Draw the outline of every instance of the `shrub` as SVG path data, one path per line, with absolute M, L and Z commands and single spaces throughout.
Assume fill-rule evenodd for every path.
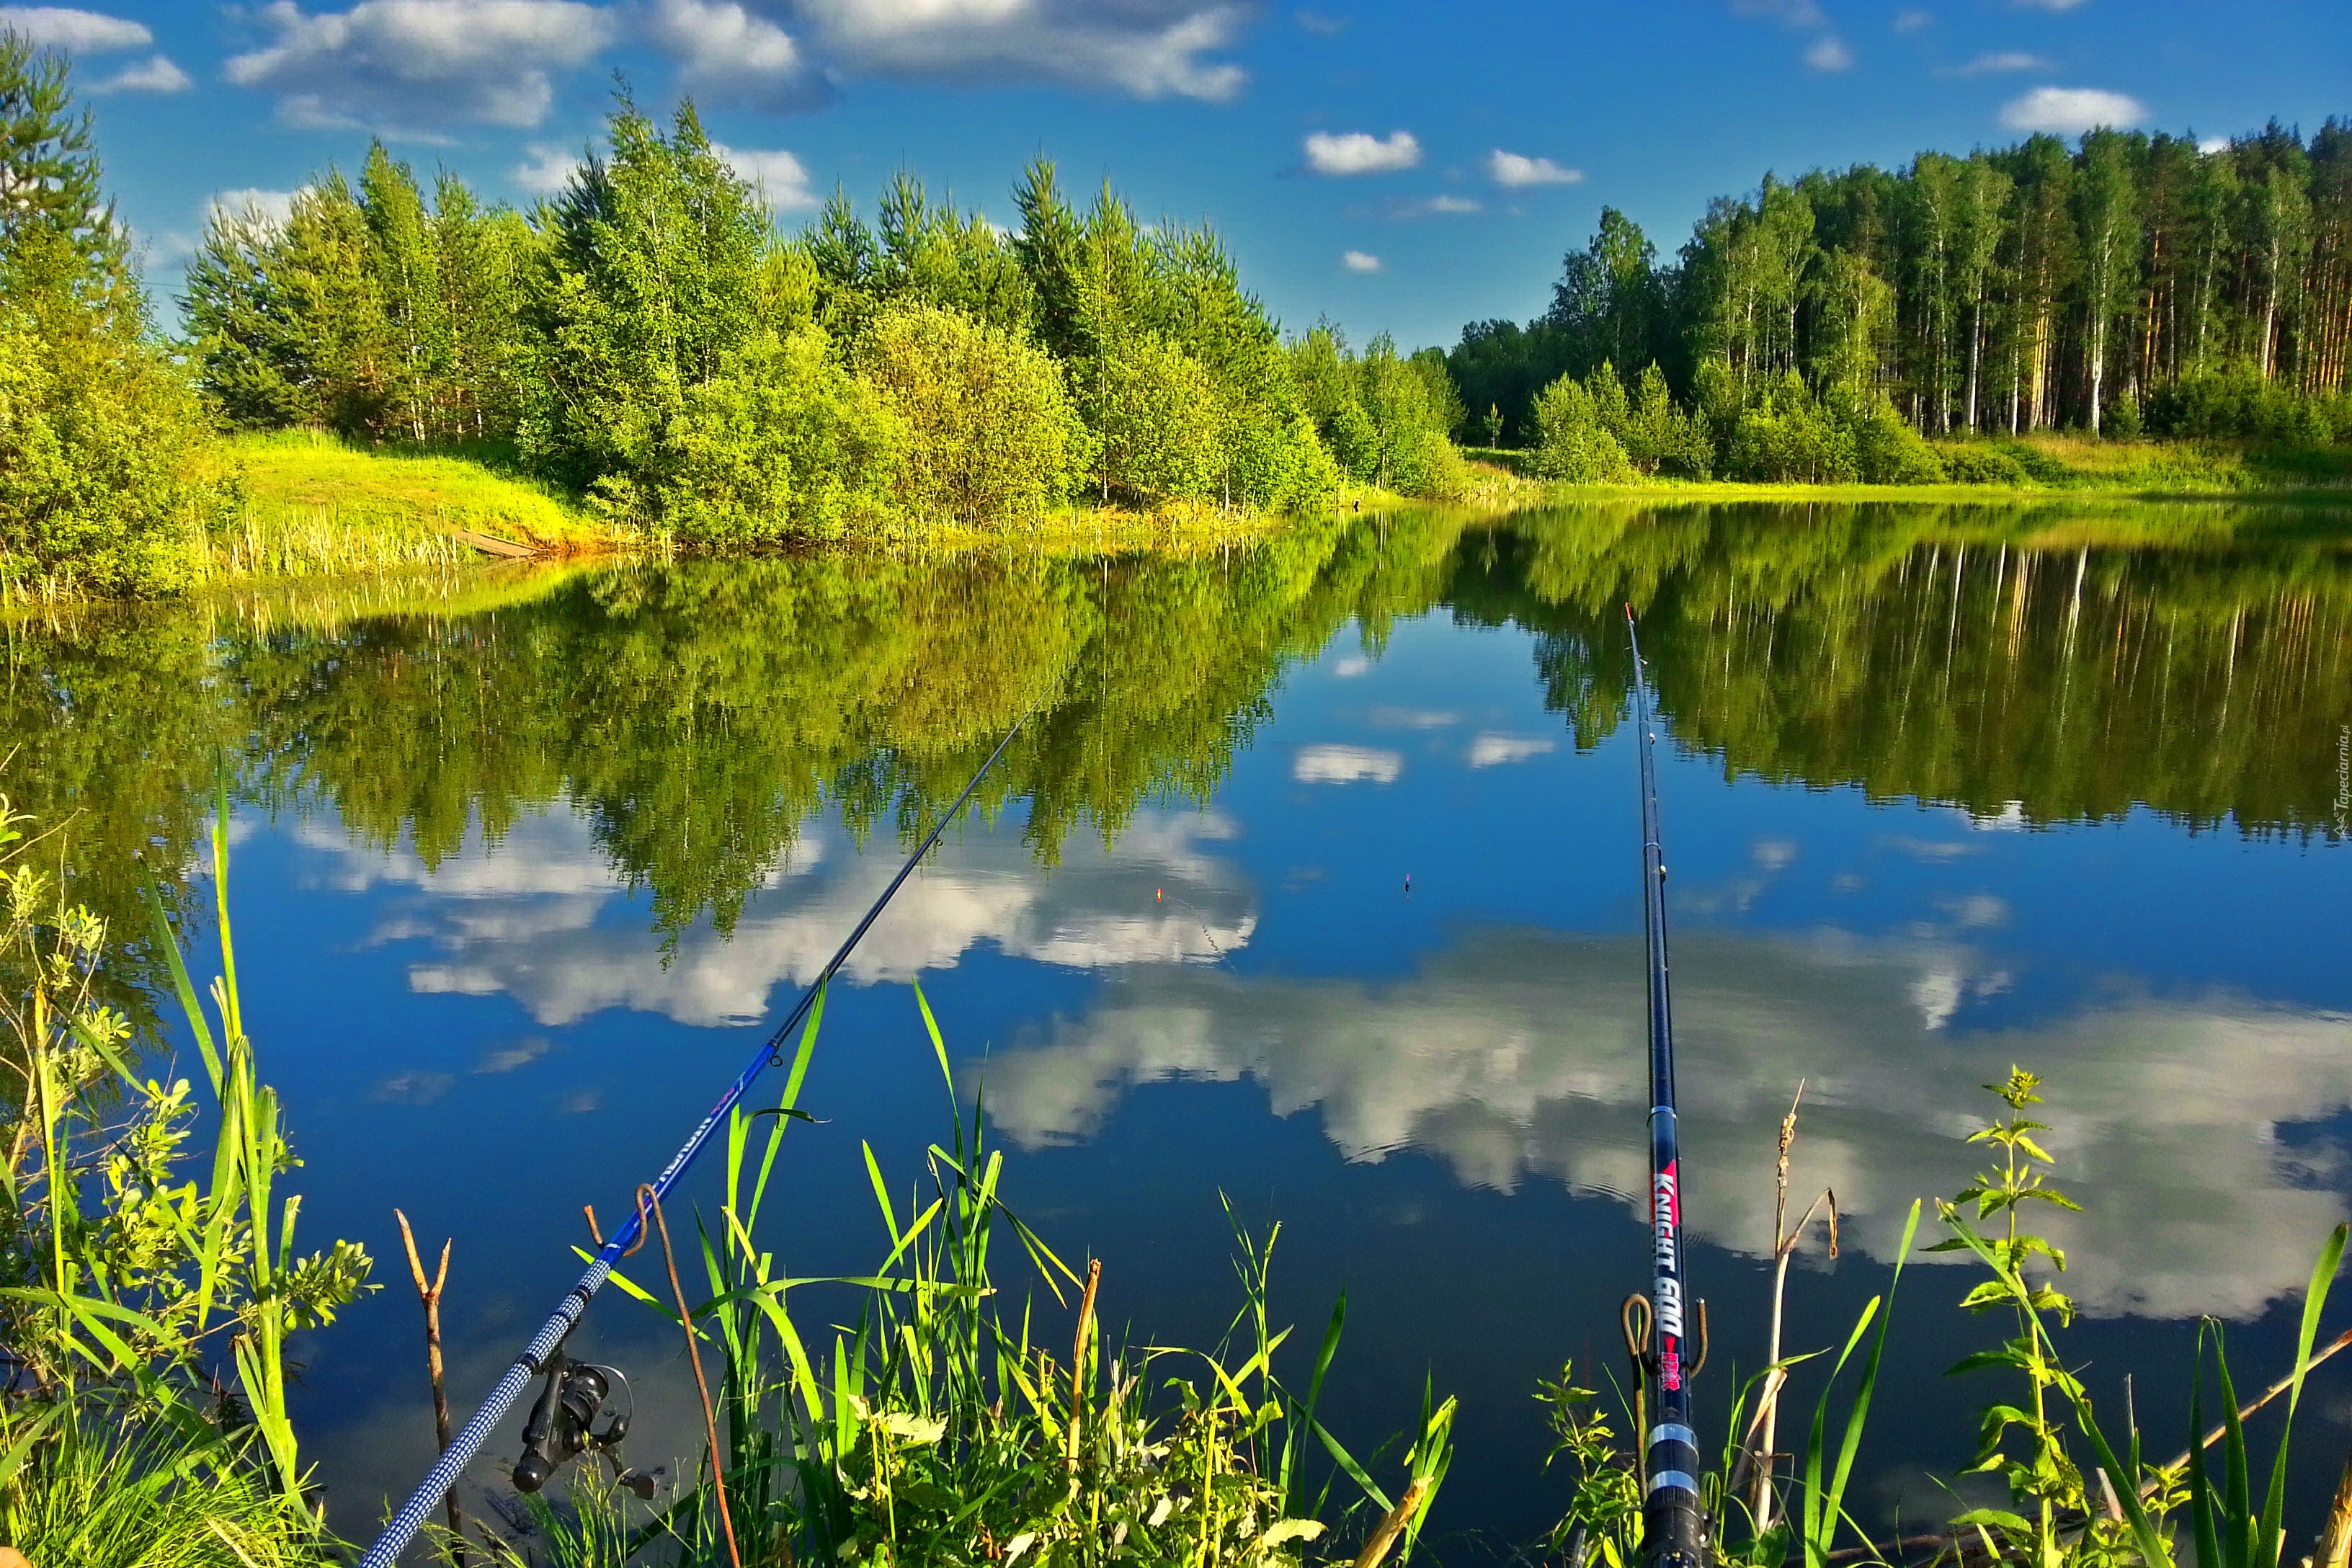
M 756 543 L 785 538 L 830 539 L 877 526 L 890 512 L 890 491 L 908 437 L 905 425 L 874 391 L 831 359 L 824 329 L 811 324 L 782 337 L 765 331 L 732 360 L 731 373 L 688 390 L 671 437 L 672 461 L 662 479 L 660 515 L 681 541 L 699 545 Z
M 1951 443 L 1941 449 L 1948 479 L 1953 483 L 2008 486 L 2021 486 L 2029 481 L 2029 473 L 2006 447 L 1981 440 Z
M 1226 468 L 1223 413 L 1215 383 L 1196 361 L 1156 334 L 1143 334 L 1097 357 L 1084 400 L 1088 422 L 1098 446 L 1095 460 L 1104 500 L 1115 489 L 1146 508 L 1171 500 L 1207 497 L 1220 489 Z
M 1857 470 L 1863 482 L 1874 484 L 1937 484 L 1947 479 L 1946 468 L 1935 450 L 1884 396 L 1850 401 L 1836 408 L 1834 416 L 1853 438 Z
M 990 523 L 1036 513 L 1063 500 L 1088 456 L 1088 437 L 1070 401 L 1058 363 L 1029 342 L 950 310 L 903 301 L 880 310 L 859 353 L 857 372 L 907 432 L 895 489 L 900 505 L 918 521 L 942 514 L 967 523 Z
M 1538 441 L 1535 462 L 1536 472 L 1544 477 L 1573 483 L 1620 483 L 1631 480 L 1635 473 L 1624 447 L 1602 423 L 1591 392 L 1570 376 L 1563 375 L 1538 394 L 1534 408 Z

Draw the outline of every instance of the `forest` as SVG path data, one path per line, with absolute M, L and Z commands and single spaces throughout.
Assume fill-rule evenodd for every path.
M 1446 435 L 1457 417 L 1441 354 L 1405 359 L 1385 336 L 1355 350 L 1327 325 L 1286 339 L 1211 228 L 1143 221 L 1108 184 L 1082 205 L 1040 158 L 1014 191 L 1021 227 L 1006 234 L 900 173 L 887 184 L 870 226 L 840 192 L 802 233 L 784 234 L 759 187 L 729 163 L 688 101 L 663 126 L 619 92 L 603 141 L 561 193 L 524 212 L 483 201 L 446 170 L 425 185 L 379 143 L 365 149 L 355 181 L 331 167 L 310 181 L 283 216 L 216 210 L 186 274 L 183 337 L 164 333 L 103 186 L 88 113 L 75 110 L 67 61 L 0 33 L 0 184 L 36 195 L 0 217 L 0 576 L 12 595 L 169 592 L 190 579 L 188 540 L 236 512 L 238 475 L 220 434 L 307 428 L 374 449 L 465 453 L 546 487 L 628 536 L 701 550 L 1009 526 L 1067 506 L 1285 513 L 1326 506 L 1347 483 L 1420 497 L 1458 494 L 1467 472 Z
M 2161 436 L 2325 448 L 2352 435 L 2347 374 L 2352 348 L 2352 120 L 2331 119 L 2309 140 L 2281 124 L 2221 143 L 2109 130 L 2091 131 L 2073 148 L 2049 134 L 1961 157 L 1925 151 L 1895 173 L 1866 165 L 1764 180 L 1748 196 L 1716 198 L 1671 260 L 1622 213 L 1605 207 L 1588 246 L 1567 255 L 1548 310 L 1527 324 L 1498 319 L 1469 323 L 1445 360 L 1469 415 L 1460 433 L 1497 445 L 1547 447 L 1568 477 L 1612 478 L 1612 469 L 1751 479 L 1922 478 L 1937 463 L 1953 480 L 2007 479 L 2000 450 L 1943 444 L 1947 438 L 2073 429 L 2095 437 Z M 1648 434 L 1591 403 L 1658 366 Z M 1660 426 L 1665 393 L 1707 440 Z M 1938 447 L 1906 440 L 1893 421 Z

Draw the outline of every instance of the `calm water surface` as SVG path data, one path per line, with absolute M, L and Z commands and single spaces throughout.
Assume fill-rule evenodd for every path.
M 872 932 L 832 1005 L 782 1174 L 792 1204 L 772 1240 L 797 1276 L 870 1268 L 885 1249 L 859 1144 L 903 1187 L 951 1113 L 909 989 L 919 979 L 1009 1158 L 1009 1201 L 1065 1253 L 1106 1260 L 1105 1316 L 1139 1343 L 1213 1340 L 1237 1303 L 1222 1193 L 1253 1227 L 1281 1222 L 1276 1303 L 1308 1344 L 1343 1288 L 1350 1312 L 1327 1418 L 1362 1452 L 1412 1418 L 1424 1375 L 1464 1405 L 1438 1529 L 1525 1541 L 1559 1514 L 1534 1385 L 1567 1358 L 1616 1368 L 1616 1301 L 1643 1282 L 1639 847 L 1622 602 L 1642 609 L 1660 699 L 1694 1281 L 1712 1304 L 1714 1419 L 1761 1352 L 1777 1122 L 1805 1083 L 1794 1186 L 1837 1192 L 1843 1256 L 1811 1245 L 1791 1287 L 1792 1346 L 1825 1343 L 1885 1286 L 1908 1204 L 1965 1184 L 1986 1083 L 2018 1061 L 2044 1073 L 2061 1181 L 2086 1212 L 2050 1216 L 2084 1311 L 2069 1350 L 2112 1400 L 2128 1372 L 2153 1445 L 2182 1433 L 2193 1320 L 2224 1318 L 2242 1382 L 2283 1367 L 2298 1287 L 2352 1191 L 2352 520 L 2337 512 L 2110 508 L 1629 508 L 1360 522 L 1186 560 L 795 561 L 633 569 L 466 588 L 445 615 L 236 605 L 14 631 L 4 712 L 10 795 L 72 827 L 81 894 L 137 931 L 134 862 L 193 865 L 216 756 L 234 778 L 234 910 L 248 1019 L 303 1154 L 304 1236 L 364 1240 L 387 1288 L 308 1344 L 299 1413 L 346 1532 L 362 1535 L 431 1457 L 418 1330 L 391 1210 L 456 1243 L 446 1316 L 461 1415 L 576 1274 L 583 1201 L 609 1215 L 656 1168 L 1014 715 L 1044 704 L 963 826 Z M 1941 1510 L 1993 1384 L 1941 1373 L 1998 1328 L 1957 1312 L 1960 1272 L 1923 1266 L 1905 1279 L 1863 1500 L 1875 1521 Z M 638 1463 L 688 1449 L 691 1381 L 649 1311 L 608 1292 L 583 1334 L 639 1383 Z M 2352 1380 L 2319 1384 L 2297 1487 L 2323 1498 L 2352 1432 Z

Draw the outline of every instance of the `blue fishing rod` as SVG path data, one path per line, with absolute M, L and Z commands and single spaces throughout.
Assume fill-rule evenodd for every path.
M 1629 1347 L 1654 1388 L 1654 1421 L 1644 1433 L 1644 1559 L 1649 1568 L 1704 1568 L 1706 1524 L 1697 1478 L 1702 1461 L 1692 1424 L 1689 1382 L 1706 1358 L 1705 1308 L 1696 1302 L 1697 1355 L 1693 1361 L 1685 1324 L 1683 1223 L 1664 899 L 1665 874 L 1659 826 L 1654 752 L 1655 737 L 1633 608 L 1627 605 L 1626 616 L 1633 661 L 1633 687 L 1641 784 L 1650 1082 L 1651 1207 L 1654 1266 L 1650 1297 L 1629 1299 L 1624 1315 Z
M 442 1501 L 530 1383 L 541 1375 L 562 1378 L 562 1346 L 615 1265 L 643 1239 L 647 1205 L 640 1200 L 630 1215 L 601 1247 L 583 1274 L 362 1558 L 359 1568 L 391 1568 L 426 1518 Z M 779 1062 L 792 1033 L 804 1022 L 824 989 L 961 811 L 1026 721 L 1026 714 L 1012 726 L 813 982 L 650 1186 L 654 1199 L 666 1198 L 763 1070 Z M 591 1380 L 584 1415 L 573 1411 L 574 1425 L 583 1426 L 602 1399 L 602 1382 Z M 543 1405 L 552 1406 L 560 1394 L 569 1404 L 574 1389 L 552 1380 Z M 598 1441 L 618 1441 L 617 1432 Z

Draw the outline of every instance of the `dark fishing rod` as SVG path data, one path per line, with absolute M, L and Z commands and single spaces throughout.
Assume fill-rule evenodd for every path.
M 431 1511 L 437 1507 L 526 1387 L 554 1366 L 562 1345 L 614 1267 L 642 1239 L 646 1206 L 641 1200 L 519 1356 L 360 1561 L 360 1568 L 390 1568 Z M 797 1002 L 651 1184 L 655 1198 L 666 1197 L 763 1070 L 779 1063 L 789 1037 L 804 1021 L 825 986 L 960 812 L 1026 721 L 1025 714 L 995 747 Z
M 1679 1159 L 1664 900 L 1665 869 L 1659 827 L 1654 752 L 1655 739 L 1633 613 L 1629 604 L 1625 611 L 1633 653 L 1642 809 L 1650 1083 L 1651 1197 L 1654 1264 L 1648 1314 L 1654 1335 L 1632 1329 L 1639 1297 L 1627 1303 L 1628 1343 L 1655 1384 L 1654 1422 L 1644 1434 L 1644 1559 L 1651 1568 L 1703 1568 L 1706 1522 L 1697 1479 L 1702 1462 L 1692 1423 L 1688 1382 L 1698 1367 L 1688 1356 Z M 1704 1306 L 1699 1306 L 1699 1363 L 1705 1360 Z

